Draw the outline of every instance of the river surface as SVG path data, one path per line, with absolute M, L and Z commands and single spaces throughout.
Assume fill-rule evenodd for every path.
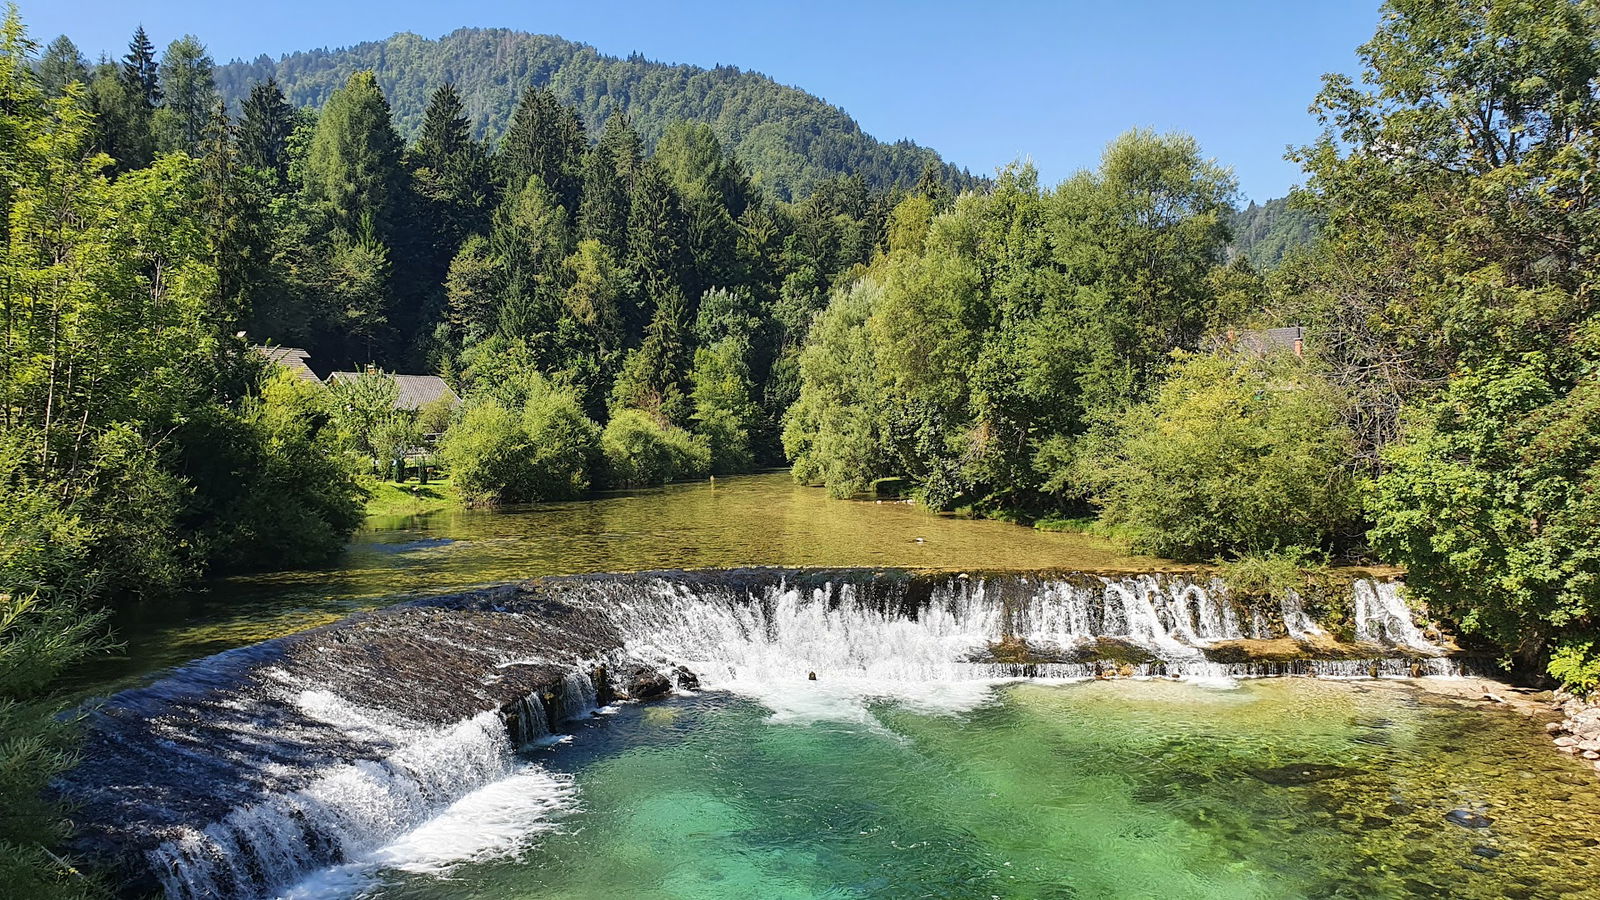
M 1600 797 L 1593 777 L 1513 714 L 1470 707 L 1396 683 L 1280 679 L 1214 686 L 1162 681 L 991 685 L 969 696 L 852 703 L 821 690 L 814 699 L 792 698 L 781 715 L 750 699 L 710 692 L 653 705 L 629 705 L 578 727 L 570 743 L 527 752 L 519 774 L 471 794 L 438 819 L 358 862 L 321 873 L 288 895 L 300 899 L 360 896 L 380 900 L 453 900 L 457 898 L 616 898 L 706 900 L 813 898 L 1374 898 L 1378 897 L 1591 898 L 1600 894 Z
M 216 580 L 192 595 L 150 602 L 123 612 L 115 626 L 126 650 L 120 657 L 100 661 L 78 679 L 82 691 L 95 694 L 133 683 L 152 672 L 236 647 L 287 634 L 409 597 L 548 575 L 681 568 L 757 566 L 874 566 L 924 568 L 1143 570 L 1173 566 L 1167 561 L 1130 556 L 1105 540 L 1074 533 L 1048 533 L 1008 523 L 936 515 L 906 503 L 829 500 L 822 490 L 796 485 L 785 471 L 606 494 L 593 499 L 488 510 L 454 510 L 416 517 L 370 519 L 334 565 L 319 569 L 268 573 Z

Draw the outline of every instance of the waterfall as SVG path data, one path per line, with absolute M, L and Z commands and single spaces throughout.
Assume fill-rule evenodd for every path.
M 1434 647 L 1422 634 L 1413 619 L 1413 614 L 1400 595 L 1400 586 L 1393 582 L 1380 582 L 1369 579 L 1359 579 L 1352 586 L 1352 599 L 1354 607 L 1355 631 L 1358 640 L 1396 645 L 1426 650 Z
M 366 872 L 417 855 L 418 842 L 439 848 L 436 865 L 479 852 L 513 852 L 571 802 L 572 785 L 537 767 L 522 751 L 547 746 L 568 723 L 587 719 L 619 693 L 690 682 L 757 698 L 782 719 L 855 715 L 870 723 L 867 702 L 886 697 L 925 707 L 950 708 L 981 702 L 996 679 L 1125 676 L 1214 678 L 1283 675 L 1338 677 L 1448 675 L 1456 665 L 1422 635 L 1396 584 L 1359 579 L 1350 587 L 1349 608 L 1358 644 L 1318 655 L 1326 636 L 1293 593 L 1269 609 L 1238 605 L 1220 580 L 1182 575 L 1003 574 L 933 575 L 863 570 L 751 570 L 555 578 L 398 606 L 200 661 L 155 684 L 118 695 L 89 713 L 84 763 L 61 779 L 60 792 L 84 808 L 78 851 L 123 873 L 122 893 L 139 896 L 159 887 L 173 900 L 274 896 L 312 873 Z M 488 809 L 502 825 L 488 844 L 474 844 L 470 819 Z M 1250 655 L 1251 642 L 1273 641 L 1274 654 Z

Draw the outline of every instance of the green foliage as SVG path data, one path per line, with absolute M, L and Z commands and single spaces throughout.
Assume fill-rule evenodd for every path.
M 375 369 L 359 373 L 356 377 L 333 382 L 330 388 L 330 413 L 341 437 L 350 447 L 370 461 L 371 465 L 381 471 L 392 458 L 392 439 L 396 431 L 396 420 L 410 417 L 408 413 L 395 408 L 400 394 L 398 384 L 387 374 Z
M 730 336 L 697 350 L 691 375 L 695 431 L 706 439 L 710 455 L 710 473 L 720 475 L 749 471 L 754 462 L 750 435 L 756 424 L 759 411 L 752 398 L 753 388 L 747 361 L 748 341 Z
M 1317 250 L 1279 272 L 1285 311 L 1325 332 L 1314 348 L 1347 391 L 1362 461 L 1380 473 L 1368 504 L 1372 543 L 1387 559 L 1408 568 L 1408 590 L 1467 629 L 1499 642 L 1509 657 L 1578 686 L 1593 682 L 1600 609 L 1595 577 L 1596 337 L 1597 211 L 1589 196 L 1600 138 L 1600 46 L 1593 40 L 1600 16 L 1589 3 L 1501 0 L 1475 5 L 1413 0 L 1394 0 L 1361 55 L 1362 81 L 1329 75 L 1314 107 L 1326 129 L 1320 140 L 1296 154 L 1308 171 L 1312 212 L 1327 223 Z
M 65 35 L 60 35 L 49 44 L 35 67 L 40 89 L 45 99 L 54 99 L 64 96 L 68 85 L 74 83 L 87 84 L 89 77 L 88 65 L 76 45 Z
M 215 499 L 207 510 L 202 540 L 209 565 L 227 571 L 270 569 L 321 563 L 340 551 L 349 535 L 362 521 L 362 492 L 330 421 L 326 391 L 281 368 L 265 375 L 258 393 L 247 398 L 231 427 L 210 429 L 211 441 L 192 452 L 197 459 L 187 469 L 192 481 L 204 476 L 217 482 L 215 489 L 201 494 Z M 190 517 L 199 517 L 203 510 L 191 509 Z
M 663 422 L 639 409 L 620 409 L 612 417 L 600 438 L 610 484 L 617 487 L 658 485 L 673 481 L 703 477 L 710 469 L 710 451 L 705 441 L 680 428 Z
M 295 126 L 295 117 L 276 81 L 271 78 L 253 87 L 242 105 L 237 141 L 240 164 L 273 174 L 274 186 L 283 187 L 288 185 L 289 141 Z
M 0 817 L 0 875 L 11 895 L 42 900 L 72 900 L 100 895 L 96 886 L 49 849 L 62 843 L 71 833 L 71 822 L 43 796 L 49 780 L 75 763 L 73 736 L 76 722 L 62 717 L 51 693 L 57 674 L 105 648 L 104 616 L 86 612 L 72 595 L 15 594 L 0 585 L 0 735 L 0 801 L 4 802 L 5 815 Z
M 1131 528 L 1136 549 L 1185 560 L 1279 551 L 1294 547 L 1334 548 L 1351 533 L 1358 510 L 1356 489 L 1349 468 L 1352 444 L 1349 432 L 1340 425 L 1340 396 L 1289 352 L 1264 356 L 1239 352 L 1183 357 L 1155 397 L 1116 416 L 1082 443 L 1069 475 L 1093 494 L 1107 523 Z
M 523 375 L 520 408 L 510 396 L 486 394 L 475 397 L 442 440 L 441 453 L 461 494 L 470 501 L 491 504 L 567 499 L 581 495 L 590 488 L 599 454 L 600 428 L 585 415 L 574 393 L 535 374 Z
M 320 116 L 307 153 L 303 172 L 305 199 L 326 216 L 331 226 L 350 239 L 364 234 L 381 240 L 390 234 L 400 210 L 400 161 L 402 144 L 391 123 L 390 108 L 371 71 L 361 71 L 351 75 L 343 88 L 332 95 Z
M 1192 139 L 1133 132 L 1110 145 L 1099 171 L 1077 175 L 1055 192 L 1041 191 L 1031 167 L 1005 169 L 988 194 L 965 194 L 936 216 L 932 199 L 913 195 L 886 217 L 887 252 L 879 255 L 854 288 L 834 291 L 832 303 L 812 332 L 812 346 L 800 360 L 800 394 L 786 421 L 784 443 L 801 481 L 823 481 L 836 496 L 858 492 L 875 477 L 900 474 L 917 482 L 923 501 L 934 508 L 1056 506 L 1078 499 L 1069 484 L 1045 479 L 1050 455 L 1079 436 L 1092 414 L 1143 396 L 1162 376 L 1171 349 L 1195 347 L 1217 310 L 1212 271 L 1220 261 L 1226 235 L 1221 223 L 1233 185 L 1227 173 L 1202 158 Z
M 1417 409 L 1403 440 L 1385 451 L 1386 472 L 1378 479 L 1369 504 L 1374 523 L 1370 538 L 1381 553 L 1408 566 L 1408 586 L 1441 613 L 1452 616 L 1468 631 L 1489 637 L 1526 663 L 1548 662 L 1554 675 L 1577 685 L 1592 679 L 1600 658 L 1595 649 L 1600 632 L 1600 422 L 1600 385 L 1590 377 L 1574 383 L 1540 354 L 1519 361 L 1494 364 L 1456 377 L 1437 402 Z
M 163 152 L 182 152 L 198 157 L 208 121 L 219 100 L 213 78 L 214 62 L 194 35 L 185 35 L 168 46 L 160 64 L 160 80 L 164 102 L 153 114 L 153 125 L 159 150 Z
M 324 105 L 352 71 L 374 70 L 394 104 L 398 128 L 409 137 L 419 130 L 430 94 L 444 81 L 453 82 L 474 114 L 473 132 L 492 138 L 505 134 L 527 89 L 545 89 L 576 110 L 586 131 L 597 133 L 614 106 L 626 112 L 648 145 L 654 145 L 674 121 L 703 122 L 715 130 L 718 139 L 749 166 L 757 182 L 779 199 L 801 198 L 832 175 L 859 173 L 876 189 L 912 185 L 930 164 L 939 169 L 939 181 L 959 189 L 975 184 L 969 175 L 939 161 L 936 153 L 906 141 L 887 144 L 870 139 L 848 115 L 815 97 L 757 74 L 726 65 L 712 68 L 654 63 L 637 56 L 624 59 L 597 54 L 592 48 L 555 37 L 497 29 L 463 28 L 435 41 L 409 33 L 336 51 L 317 50 L 220 66 L 217 80 L 230 104 L 241 101 L 254 83 L 275 76 L 295 105 Z
M 876 358 L 868 325 L 882 292 L 874 282 L 863 279 L 829 305 L 811 332 L 811 340 L 800 359 L 802 386 L 799 398 L 786 416 L 783 438 L 785 452 L 793 462 L 793 475 L 800 483 L 821 484 L 837 499 L 862 492 L 873 479 L 885 473 L 877 407 L 879 392 L 875 382 Z

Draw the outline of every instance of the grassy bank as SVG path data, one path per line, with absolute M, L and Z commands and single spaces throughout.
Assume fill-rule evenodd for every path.
M 413 481 L 402 483 L 386 482 L 375 482 L 367 484 L 369 494 L 364 511 L 368 517 L 378 516 L 389 517 L 422 515 L 459 507 L 461 502 L 448 478 L 423 485 Z

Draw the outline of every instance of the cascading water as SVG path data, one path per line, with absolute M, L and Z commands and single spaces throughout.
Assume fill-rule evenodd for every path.
M 271 896 L 314 871 L 384 864 L 386 847 L 447 820 L 458 805 L 501 803 L 486 787 L 522 779 L 548 790 L 529 815 L 548 816 L 571 790 L 518 755 L 519 748 L 547 743 L 564 721 L 586 718 L 615 693 L 645 696 L 651 683 L 666 691 L 686 666 L 707 687 L 753 695 L 781 715 L 816 715 L 818 705 L 863 712 L 862 699 L 887 695 L 925 703 L 974 702 L 996 678 L 1080 678 L 1111 674 L 1215 677 L 1281 674 L 1344 676 L 1449 674 L 1454 664 L 1417 629 L 1396 585 L 1357 579 L 1350 588 L 1350 614 L 1360 646 L 1267 661 L 1235 659 L 1240 642 L 1297 640 L 1307 646 L 1326 637 L 1292 593 L 1267 609 L 1237 607 L 1220 581 L 1175 575 L 1099 576 L 1076 574 L 933 576 L 897 572 L 741 570 L 559 578 L 397 607 L 199 662 L 153 686 L 116 696 L 91 715 L 86 763 L 62 780 L 62 791 L 85 807 L 84 820 L 95 823 L 76 849 L 121 869 L 130 895 L 158 885 L 172 898 Z

